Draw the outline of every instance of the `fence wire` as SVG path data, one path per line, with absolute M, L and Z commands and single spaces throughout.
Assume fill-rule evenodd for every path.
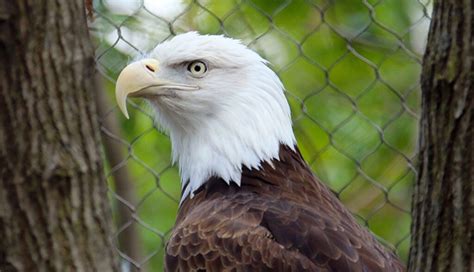
M 104 147 L 108 163 L 109 190 L 116 227 L 114 238 L 125 270 L 157 271 L 162 269 L 165 244 L 175 219 L 180 193 L 179 176 L 176 168 L 170 164 L 170 142 L 155 126 L 147 105 L 130 102 L 132 121 L 126 122 L 113 101 L 113 87 L 118 74 L 132 59 L 145 54 L 161 42 L 179 33 L 196 30 L 202 33 L 221 34 L 239 39 L 270 61 L 273 68 L 285 85 L 292 112 L 294 127 L 300 149 L 317 176 L 333 190 L 362 224 L 366 225 L 388 247 L 394 250 L 405 260 L 408 254 L 410 217 L 411 186 L 416 174 L 416 149 L 419 106 L 419 77 L 432 6 L 430 1 L 400 0 L 316 0 L 312 1 L 282 0 L 276 1 L 252 0 L 195 1 L 150 0 L 106 1 L 94 1 L 94 19 L 91 25 L 91 31 L 96 41 L 96 64 L 103 78 L 103 96 L 100 102 Z

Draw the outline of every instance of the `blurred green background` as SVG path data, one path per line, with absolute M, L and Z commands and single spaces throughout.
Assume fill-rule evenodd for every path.
M 409 246 L 411 188 L 415 177 L 417 133 L 420 98 L 419 86 L 420 64 L 425 45 L 431 7 L 430 1 L 400 0 L 352 0 L 276 1 L 254 0 L 191 1 L 151 0 L 147 1 L 127 0 L 121 1 L 94 1 L 94 19 L 90 27 L 96 43 L 96 61 L 108 99 L 100 106 L 107 108 L 103 117 L 103 140 L 117 143 L 123 151 L 118 164 L 107 166 L 110 187 L 110 199 L 117 228 L 114 238 L 124 260 L 124 268 L 137 266 L 146 271 L 162 271 L 164 244 L 175 219 L 180 195 L 179 172 L 170 163 L 170 140 L 155 128 L 148 106 L 139 101 L 130 101 L 131 120 L 127 121 L 120 113 L 114 102 L 114 81 L 121 69 L 134 59 L 145 54 L 162 41 L 176 34 L 192 30 L 202 33 L 221 34 L 240 39 L 270 61 L 272 69 L 279 74 L 286 88 L 293 115 L 294 127 L 301 152 L 319 178 L 331 187 L 362 224 L 366 224 L 380 240 L 399 254 L 406 262 Z M 134 231 L 138 236 L 137 252 L 131 253 L 120 239 Z M 127 196 L 121 195 L 115 182 L 125 171 L 128 183 Z M 118 122 L 118 128 L 108 128 L 108 122 Z M 121 221 L 125 212 L 129 218 Z

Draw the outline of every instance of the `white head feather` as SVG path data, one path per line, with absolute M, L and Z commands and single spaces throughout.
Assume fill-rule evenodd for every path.
M 236 40 L 222 36 L 200 35 L 194 32 L 189 32 L 175 37 L 157 46 L 147 57 L 158 60 L 159 66 L 156 76 L 175 83 L 197 85 L 200 90 L 176 92 L 173 96 L 146 97 L 156 111 L 157 121 L 171 137 L 174 162 L 178 162 L 184 191 L 181 202 L 189 195 L 193 198 L 193 192 L 211 177 L 219 177 L 228 183 L 233 182 L 240 186 L 242 167 L 257 169 L 263 162 L 278 159 L 280 143 L 293 148 L 295 144 L 295 138 L 292 129 L 290 109 L 284 94 L 284 87 L 275 73 L 267 66 L 267 62 L 256 53 Z M 202 77 L 191 77 L 185 65 L 197 60 L 204 62 L 209 69 Z

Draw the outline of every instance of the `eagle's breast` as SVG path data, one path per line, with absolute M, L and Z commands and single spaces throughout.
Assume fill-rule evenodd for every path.
M 180 208 L 177 221 L 166 250 L 166 266 L 168 271 L 190 271 L 195 270 L 218 271 L 259 271 L 263 270 L 280 271 L 402 271 L 403 267 L 393 253 L 389 252 L 365 229 L 360 227 L 331 191 L 314 177 L 298 151 L 281 145 L 280 152 L 280 159 L 272 161 L 272 165 L 266 163 L 259 169 L 243 169 L 240 187 L 234 184 L 229 185 L 218 178 L 211 178 L 196 192 L 194 198 L 187 198 Z

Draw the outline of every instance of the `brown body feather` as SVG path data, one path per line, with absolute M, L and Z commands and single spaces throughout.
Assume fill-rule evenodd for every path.
M 353 217 L 328 188 L 314 177 L 298 150 L 294 151 L 282 145 L 280 151 L 280 160 L 272 161 L 273 167 L 266 162 L 259 170 L 243 169 L 240 188 L 234 184 L 228 185 L 222 180 L 215 178 L 209 180 L 196 192 L 193 198 L 187 198 L 180 208 L 176 224 L 166 248 L 165 266 L 167 271 L 404 271 L 403 266 L 394 254 L 385 249 L 366 229 L 360 226 Z

